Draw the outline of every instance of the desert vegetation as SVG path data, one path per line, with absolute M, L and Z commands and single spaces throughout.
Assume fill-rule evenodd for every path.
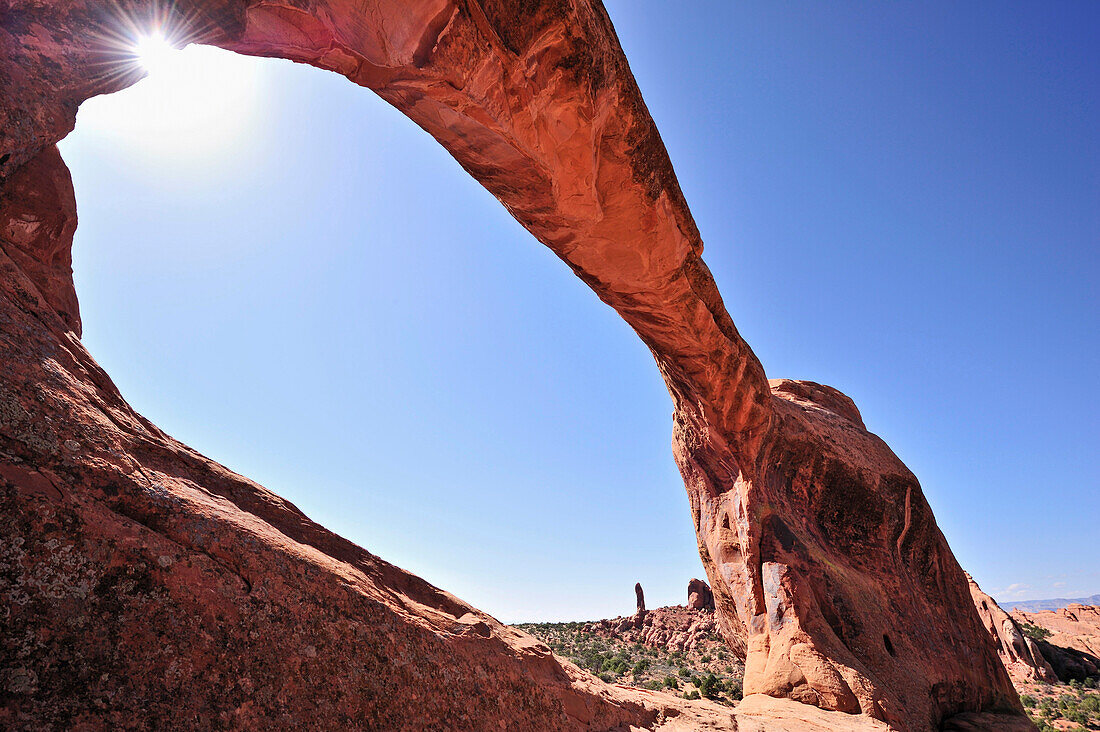
M 515 626 L 543 641 L 558 655 L 608 682 L 655 690 L 665 690 L 688 699 L 708 698 L 723 703 L 732 704 L 741 699 L 744 667 L 717 634 L 708 638 L 702 648 L 682 651 L 644 645 L 620 638 L 598 634 L 590 629 L 590 624 L 583 622 L 545 623 L 520 624 Z
M 1083 681 L 1075 679 L 1067 684 L 1032 684 L 1021 690 L 1021 699 L 1029 716 L 1041 732 L 1080 732 L 1100 729 L 1100 677 L 1092 677 Z

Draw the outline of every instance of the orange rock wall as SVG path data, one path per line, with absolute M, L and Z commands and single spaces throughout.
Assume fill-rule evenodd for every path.
M 1013 681 L 1017 683 L 1057 683 L 1058 679 L 1054 671 L 1042 654 L 1036 642 L 1024 634 L 1019 624 L 997 604 L 995 600 L 984 592 L 968 574 L 967 576 L 972 597 L 980 619 L 987 631 L 994 640 L 1000 657 Z

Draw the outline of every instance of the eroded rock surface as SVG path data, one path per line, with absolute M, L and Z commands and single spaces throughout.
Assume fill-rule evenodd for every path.
M 1037 627 L 1049 632 L 1050 636 L 1035 642 L 1060 681 L 1067 681 L 1100 675 L 1100 606 L 1085 605 L 1073 603 L 1062 609 L 1037 612 L 1014 611 L 1010 614 L 1016 622 Z
M 967 583 L 939 530 L 915 478 L 880 439 L 867 432 L 853 403 L 837 390 L 809 382 L 768 382 L 758 361 L 733 325 L 701 256 L 702 242 L 608 18 L 597 0 L 264 0 L 180 0 L 163 12 L 185 38 L 245 53 L 288 58 L 331 70 L 373 90 L 430 133 L 525 226 L 627 321 L 651 350 L 674 402 L 673 450 L 687 487 L 701 555 L 715 596 L 715 619 L 731 643 L 742 637 L 748 648 L 745 691 L 888 721 L 899 729 L 926 730 L 959 713 L 1020 712 L 1019 701 L 970 601 Z M 2 202 L 0 426 L 6 524 L 3 531 L 13 611 L 4 619 L 7 658 L 24 659 L 8 670 L 8 719 L 94 721 L 126 726 L 139 708 L 177 724 L 214 714 L 227 726 L 247 726 L 252 716 L 341 727 L 356 719 L 378 728 L 610 727 L 666 723 L 665 706 L 590 683 L 490 618 L 319 528 L 287 503 L 172 440 L 131 410 L 82 346 L 67 260 L 75 216 L 66 174 L 51 146 L 71 129 L 80 101 L 131 84 L 136 74 L 116 41 L 160 11 L 147 2 L 0 0 L 0 195 Z M 175 688 L 202 690 L 180 705 Z
M 688 585 L 688 597 L 687 608 L 693 610 L 707 610 L 712 611 L 715 609 L 713 593 L 707 583 L 699 579 L 691 579 Z
M 683 606 L 669 606 L 648 611 L 641 623 L 635 623 L 634 618 L 620 617 L 585 623 L 584 630 L 604 637 L 620 639 L 627 642 L 674 652 L 698 651 L 706 649 L 718 636 L 718 625 L 713 613 L 693 609 Z M 744 643 L 731 647 L 736 652 L 744 653 Z
M 993 598 L 982 591 L 975 581 L 967 574 L 971 594 L 980 619 L 997 646 L 998 653 L 1013 681 L 1017 683 L 1030 683 L 1035 682 L 1056 683 L 1058 679 L 1050 665 L 1043 656 L 1039 647 L 1034 640 L 1025 635 L 1019 624 L 997 604 Z

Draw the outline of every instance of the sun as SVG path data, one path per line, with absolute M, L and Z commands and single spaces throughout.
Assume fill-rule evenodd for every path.
M 215 164 L 232 165 L 232 156 L 226 153 L 246 143 L 250 130 L 262 129 L 261 109 L 263 98 L 259 60 L 221 49 L 189 42 L 187 35 L 166 21 L 140 28 L 132 27 L 114 43 L 130 86 L 112 94 L 94 97 L 82 103 L 77 119 L 77 130 L 95 135 L 102 143 L 111 140 L 123 155 L 129 152 L 132 160 L 163 170 L 167 164 L 178 170 L 188 168 L 210 171 Z
M 168 69 L 180 53 L 166 38 L 161 31 L 153 31 L 138 38 L 134 45 L 134 55 L 141 67 L 151 74 L 159 73 Z

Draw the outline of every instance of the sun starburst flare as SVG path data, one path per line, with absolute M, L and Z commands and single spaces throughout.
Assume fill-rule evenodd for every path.
M 134 44 L 134 55 L 139 65 L 149 73 L 154 74 L 164 70 L 171 64 L 173 59 L 180 51 L 171 44 L 159 30 L 154 30 L 147 34 L 140 36 Z
M 137 11 L 119 11 L 97 31 L 97 50 L 93 62 L 100 87 L 117 93 L 94 97 L 81 104 L 77 127 L 134 155 L 136 159 L 156 166 L 171 162 L 175 169 L 214 165 L 228 148 L 240 145 L 248 126 L 254 123 L 261 100 L 258 61 L 204 44 L 217 36 L 197 18 L 184 17 L 178 10 L 159 5 Z

